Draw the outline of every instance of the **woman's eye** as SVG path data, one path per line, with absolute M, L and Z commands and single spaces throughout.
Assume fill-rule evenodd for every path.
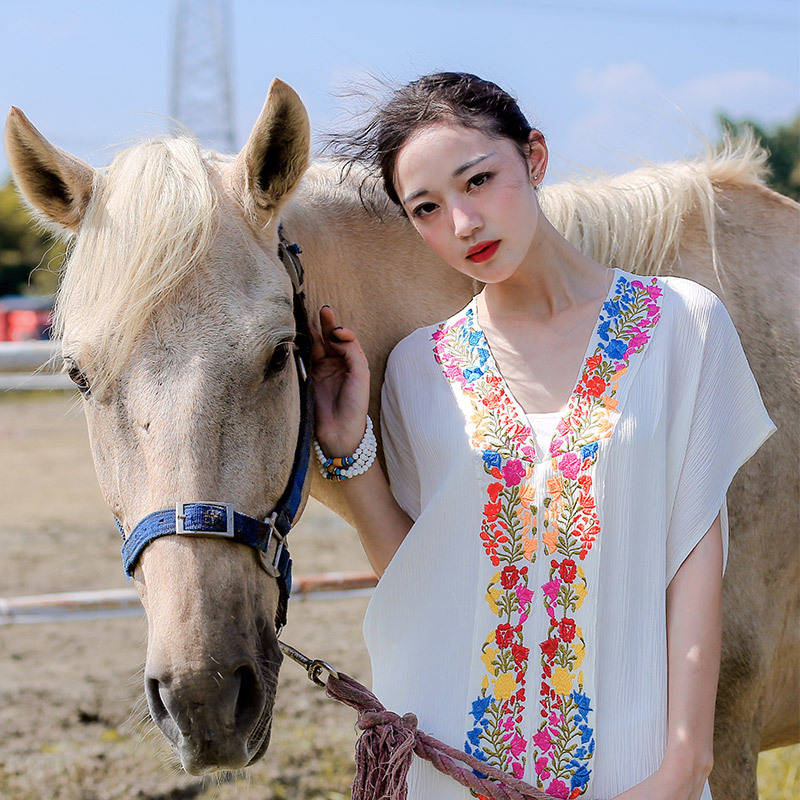
M 414 217 L 423 217 L 428 215 L 434 211 L 438 207 L 433 203 L 424 203 L 414 209 L 413 214 Z
M 482 185 L 488 181 L 491 176 L 491 173 L 486 172 L 480 173 L 470 178 L 468 185 L 472 187 L 477 187 Z
M 282 371 L 286 366 L 294 346 L 292 342 L 282 342 L 274 350 L 268 363 L 265 370 L 265 378 Z
M 84 394 L 88 393 L 90 388 L 87 378 L 76 364 L 68 362 L 66 365 L 67 369 L 67 373 L 70 378 L 75 384 L 79 391 Z

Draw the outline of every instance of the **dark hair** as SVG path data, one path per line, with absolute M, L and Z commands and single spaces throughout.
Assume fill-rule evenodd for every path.
M 494 83 L 468 73 L 444 72 L 422 77 L 393 91 L 388 101 L 373 114 L 364 125 L 351 133 L 328 136 L 325 151 L 344 159 L 347 164 L 361 163 L 380 173 L 387 196 L 396 204 L 402 206 L 394 185 L 394 171 L 398 153 L 407 140 L 420 128 L 439 122 L 452 122 L 481 131 L 493 138 L 504 138 L 513 141 L 523 156 L 527 156 L 528 140 L 532 128 L 513 97 Z

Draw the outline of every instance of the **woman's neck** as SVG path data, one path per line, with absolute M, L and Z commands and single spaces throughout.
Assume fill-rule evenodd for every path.
M 607 294 L 610 271 L 582 254 L 561 236 L 542 215 L 539 222 L 540 231 L 524 261 L 510 278 L 499 283 L 487 284 L 481 293 L 482 304 L 489 319 L 535 319 L 544 322 L 573 307 L 582 305 Z

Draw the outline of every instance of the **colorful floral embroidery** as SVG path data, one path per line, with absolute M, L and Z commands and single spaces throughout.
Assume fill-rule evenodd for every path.
M 529 650 L 523 643 L 523 626 L 530 612 L 533 593 L 529 587 L 529 564 L 533 564 L 537 547 L 535 491 L 530 483 L 534 450 L 530 443 L 531 429 L 520 423 L 499 376 L 487 374 L 485 367 L 490 352 L 479 330 L 475 330 L 473 314 L 470 308 L 464 317 L 449 326 L 443 326 L 433 334 L 435 355 L 450 380 L 458 384 L 471 400 L 470 432 L 472 445 L 482 454 L 482 466 L 488 482 L 480 533 L 483 548 L 493 567 L 498 568 L 488 583 L 485 599 L 498 623 L 489 633 L 481 649 L 481 660 L 485 669 L 479 694 L 472 704 L 465 750 L 483 761 L 520 777 L 524 774 L 528 744 L 521 724 L 526 698 L 525 677 L 529 660 Z
M 658 297 L 662 294 L 654 278 L 651 286 L 619 277 L 614 298 L 605 303 L 597 326 L 598 346 L 586 362 L 564 418 L 558 424 L 550 449 L 553 477 L 547 482 L 548 496 L 542 501 L 546 509 L 542 537 L 547 555 L 551 557 L 547 580 L 542 587 L 542 602 L 549 619 L 548 638 L 540 643 L 541 659 L 540 724 L 533 738 L 533 757 L 538 787 L 557 798 L 577 798 L 586 791 L 591 775 L 590 765 L 595 747 L 591 700 L 584 691 L 583 662 L 588 648 L 579 620 L 591 621 L 594 612 L 579 613 L 590 590 L 583 565 L 601 529 L 593 493 L 593 475 L 601 439 L 610 437 L 617 406 L 615 396 L 620 378 L 626 373 L 631 356 L 642 351 L 659 319 Z
M 522 778 L 530 748 L 538 787 L 557 798 L 577 798 L 589 788 L 595 744 L 592 701 L 585 687 L 582 667 L 589 647 L 582 628 L 592 620 L 595 606 L 584 565 L 601 528 L 593 492 L 593 476 L 601 440 L 610 436 L 618 410 L 617 389 L 633 355 L 643 350 L 659 317 L 660 289 L 655 278 L 649 285 L 619 276 L 613 298 L 603 305 L 596 332 L 598 346 L 587 360 L 564 418 L 559 422 L 550 449 L 553 477 L 546 482 L 546 496 L 541 500 L 544 522 L 538 527 L 533 476 L 535 455 L 529 427 L 523 423 L 500 375 L 492 371 L 489 347 L 470 307 L 454 323 L 441 325 L 433 334 L 435 356 L 447 377 L 468 400 L 468 421 L 472 445 L 480 455 L 487 486 L 479 537 L 494 571 L 484 595 L 489 608 L 498 621 L 481 646 L 480 657 L 484 670 L 479 693 L 471 705 L 465 750 L 482 760 Z M 524 625 L 531 612 L 534 594 L 530 587 L 540 536 L 549 563 L 541 596 L 548 623 L 547 637 L 541 644 L 541 675 L 537 723 L 525 725 L 526 683 L 530 652 L 524 644 Z

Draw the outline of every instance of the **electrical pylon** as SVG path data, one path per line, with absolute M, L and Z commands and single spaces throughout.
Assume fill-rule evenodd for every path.
M 174 0 L 174 29 L 170 113 L 173 119 L 190 130 L 203 144 L 225 152 L 233 152 L 236 146 L 233 123 L 233 106 L 229 60 L 229 0 Z

